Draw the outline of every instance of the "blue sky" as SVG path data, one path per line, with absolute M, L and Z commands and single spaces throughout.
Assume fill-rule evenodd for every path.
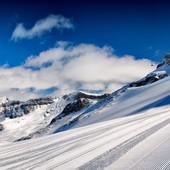
M 113 91 L 125 83 L 136 80 L 153 70 L 152 66 L 152 61 L 159 62 L 164 54 L 170 51 L 169 43 L 170 37 L 170 13 L 169 9 L 170 5 L 169 1 L 124 1 L 122 0 L 109 2 L 108 0 L 98 2 L 85 0 L 80 1 L 76 0 L 69 1 L 65 0 L 61 1 L 47 0 L 49 1 L 17 0 L 2 0 L 0 3 L 0 20 L 1 24 L 0 31 L 0 56 L 1 82 L 5 82 L 0 91 L 0 96 L 5 95 L 10 97 L 23 96 L 35 97 L 54 92 L 52 91 L 61 92 L 64 88 L 64 93 L 71 91 L 82 89 L 93 91 L 103 91 L 109 88 Z M 50 73 L 52 76 L 47 80 L 41 75 Z M 97 74 L 101 69 L 99 68 L 104 68 L 100 76 Z M 90 72 L 82 72 L 82 67 Z M 37 84 L 34 79 L 37 79 L 42 85 Z M 121 71 L 116 67 L 120 65 Z M 111 82 L 115 87 L 110 87 Z M 149 60 L 143 60 L 144 57 Z M 99 55 L 98 59 L 95 55 Z
M 128 54 L 135 56 L 137 58 L 149 58 L 156 61 L 160 60 L 161 54 L 166 51 L 170 50 L 169 46 L 170 32 L 169 3 L 150 1 L 135 2 L 131 1 L 114 1 L 110 2 L 105 1 L 97 3 L 91 3 L 87 1 L 78 2 L 74 1 L 70 2 L 66 1 L 48 1 L 44 2 L 38 1 L 8 1 L 0 1 L 0 20 L 1 24 L 0 31 L 0 54 L 1 58 L 0 63 L 2 65 L 6 63 L 12 66 L 23 62 L 24 58 L 28 57 L 29 55 L 36 54 L 43 50 L 53 46 L 57 40 L 70 41 L 76 44 L 81 43 L 91 43 L 100 46 L 107 44 L 111 46 L 115 49 L 115 53 L 119 55 Z M 23 23 L 26 28 L 31 28 L 37 20 L 44 18 L 50 14 L 60 14 L 71 19 L 75 26 L 75 30 L 62 30 L 64 31 L 53 30 L 49 35 L 48 33 L 39 38 L 35 38 L 30 41 L 25 39 L 15 42 L 10 40 L 13 31 L 17 23 Z

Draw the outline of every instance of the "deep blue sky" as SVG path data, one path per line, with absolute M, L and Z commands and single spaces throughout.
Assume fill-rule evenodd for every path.
M 117 55 L 121 55 L 128 54 L 133 55 L 137 58 L 148 58 L 155 61 L 159 61 L 163 53 L 170 51 L 170 3 L 163 1 L 120 1 L 122 0 L 110 2 L 106 0 L 98 2 L 92 2 L 83 0 L 77 1 L 73 0 L 68 1 L 64 0 L 56 1 L 49 0 L 45 1 L 21 0 L 1 0 L 0 3 L 0 65 L 7 64 L 11 66 L 18 65 L 24 61 L 26 57 L 37 54 L 42 51 L 54 46 L 56 41 L 70 41 L 76 44 L 81 43 L 92 43 L 99 46 L 102 46 L 106 44 L 111 46 L 114 48 Z M 24 23 L 25 28 L 32 28 L 35 22 L 48 16 L 50 14 L 61 14 L 64 16 L 72 19 L 75 26 L 75 30 L 65 30 L 62 32 L 55 30 L 42 36 L 41 38 L 36 38 L 29 40 L 25 39 L 15 42 L 10 40 L 13 31 L 18 23 Z

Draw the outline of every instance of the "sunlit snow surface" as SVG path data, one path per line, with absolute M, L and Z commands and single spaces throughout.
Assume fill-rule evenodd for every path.
M 49 128 L 47 134 L 43 132 L 42 136 L 34 139 L 18 142 L 10 142 L 21 136 L 35 130 L 40 126 L 45 127 L 49 122 L 47 114 L 44 118 L 44 112 L 48 106 L 37 108 L 35 112 L 16 119 L 8 119 L 2 120 L 5 126 L 4 130 L 0 132 L 0 170 L 9 169 L 15 170 L 16 169 L 35 169 L 39 170 L 54 169 L 64 170 L 71 169 L 88 169 L 93 170 L 97 169 L 118 170 L 153 170 L 157 169 L 170 170 L 170 77 L 167 77 L 152 84 L 127 89 L 126 86 L 116 94 L 114 92 L 112 97 L 100 103 L 95 103 L 91 106 L 79 112 L 75 116 L 81 115 L 77 122 L 66 131 L 50 135 L 49 134 L 55 130 L 54 127 Z M 65 101 L 60 101 L 61 107 L 56 107 L 62 109 Z M 68 120 L 73 117 L 68 117 L 63 121 L 70 121 Z M 158 71 L 162 71 L 160 68 Z M 59 122 L 61 125 L 63 122 Z
M 102 169 L 106 168 L 111 169 L 153 169 L 156 167 L 166 167 L 169 165 L 170 153 L 170 110 L 170 106 L 165 106 L 163 107 L 157 108 L 140 114 L 112 120 L 87 126 L 48 136 L 30 140 L 3 145 L 0 146 L 0 169 L 77 169 Z

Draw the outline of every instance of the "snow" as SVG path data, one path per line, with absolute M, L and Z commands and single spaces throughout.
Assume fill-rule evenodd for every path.
M 9 141 L 8 142 L 17 140 L 30 134 L 33 134 L 33 137 L 37 137 L 47 135 L 54 133 L 85 126 L 88 125 L 113 119 L 140 113 L 154 107 L 162 106 L 168 104 L 170 101 L 170 87 L 169 85 L 170 77 L 166 77 L 154 83 L 139 87 L 134 87 L 130 88 L 126 85 L 117 91 L 108 96 L 103 99 L 98 100 L 96 99 L 90 100 L 90 105 L 84 108 L 77 112 L 72 113 L 64 117 L 60 120 L 58 120 L 52 125 L 50 125 L 51 120 L 57 116 L 61 113 L 68 103 L 75 101 L 75 96 L 79 93 L 73 93 L 68 95 L 64 98 L 60 97 L 53 99 L 54 102 L 52 104 L 41 106 L 36 106 L 40 108 L 34 108 L 34 110 L 27 115 L 13 119 L 8 119 L 1 116 L 0 124 L 4 125 L 4 129 L 1 133 L 0 139 L 2 139 L 1 142 Z M 163 68 L 166 70 L 156 70 L 148 75 L 156 74 L 159 75 L 166 74 L 169 67 L 165 69 L 162 65 L 159 69 Z M 91 95 L 86 93 L 84 94 Z
M 5 97 L 1 97 L 0 100 L 0 105 L 5 104 L 9 102 L 9 99 Z
M 45 122 L 43 114 L 45 111 L 47 106 L 44 107 L 38 108 L 33 112 L 30 114 L 25 115 L 21 117 L 18 117 L 14 119 L 6 118 L 2 123 L 4 126 L 3 134 L 1 131 L 1 137 L 0 143 L 2 143 L 6 141 L 14 141 L 20 138 L 20 137 L 29 135 L 32 131 L 34 131 L 39 128 L 40 124 L 42 126 L 41 122 L 45 124 Z
M 50 170 L 54 169 L 58 170 L 65 169 L 88 169 L 93 170 L 97 169 L 118 170 L 135 170 L 170 169 L 170 85 L 170 76 L 168 76 L 153 83 L 138 87 L 130 87 L 127 85 L 101 100 L 91 100 L 91 104 L 78 111 L 65 116 L 52 125 L 49 125 L 52 119 L 59 115 L 69 102 L 74 102 L 74 97 L 78 93 L 72 93 L 67 96 L 67 101 L 64 97 L 55 98 L 52 104 L 38 106 L 31 112 L 23 116 L 12 119 L 1 116 L 0 123 L 5 127 L 0 133 L 0 170 L 10 169 L 14 170 L 25 169 Z M 167 74 L 170 75 L 170 68 L 168 65 L 163 65 L 153 72 L 148 75 L 150 76 L 155 75 L 159 76 Z M 13 142 L 22 137 L 30 135 L 28 134 L 36 134 L 34 139 L 17 142 Z M 8 101 L 5 98 L 0 100 L 3 103 Z
M 122 93 L 107 104 L 97 110 L 95 110 L 86 114 L 87 118 L 85 120 L 79 121 L 77 125 L 74 127 L 80 127 L 86 125 L 113 119 L 117 118 L 131 115 L 139 113 L 148 109 L 150 109 L 157 106 L 165 105 L 169 102 L 170 104 L 170 88 L 169 84 L 170 80 L 170 76 L 156 82 L 152 84 L 140 87 L 131 88 Z
M 127 153 L 123 155 L 123 156 L 108 167 L 107 170 L 112 170 L 112 169 L 116 170 L 127 169 L 135 170 L 139 169 L 143 170 L 143 169 L 147 170 L 156 169 L 165 169 L 166 165 L 168 170 L 168 163 L 170 166 L 170 144 L 169 146 L 170 140 L 169 133 L 170 129 L 170 125 L 167 125 L 156 133 L 152 135 L 145 140 L 140 143 L 132 149 Z
M 162 142 L 168 140 L 170 133 L 170 129 L 169 125 L 170 121 L 170 113 L 169 115 L 170 106 L 165 106 L 135 115 L 112 120 L 91 125 L 44 137 L 15 143 L 11 144 L 7 144 L 0 147 L 1 156 L 0 157 L 0 169 L 43 169 L 81 169 L 102 169 L 108 167 L 106 166 L 114 167 L 114 163 L 119 168 L 122 164 L 121 159 L 128 159 L 129 163 L 135 160 L 135 167 L 138 167 L 138 163 L 142 164 L 140 168 L 147 166 L 147 162 L 143 161 L 153 148 L 160 141 Z M 157 162 L 157 164 L 162 163 L 167 164 L 169 160 L 164 158 L 170 154 L 169 150 L 166 152 L 160 152 L 161 155 L 153 155 L 161 162 Z M 134 156 L 140 154 L 141 148 L 143 153 L 142 163 Z M 156 138 L 157 142 L 152 145 L 152 138 Z M 164 130 L 166 127 L 166 131 L 160 135 L 160 130 Z M 125 169 L 129 168 L 128 164 L 124 163 Z M 131 152 L 136 152 L 133 154 L 127 156 L 125 155 Z M 149 168 L 155 167 L 153 161 Z M 169 144 L 167 141 L 165 147 L 169 148 Z M 147 143 L 146 148 L 139 145 L 144 145 Z M 146 142 L 150 140 L 150 144 Z

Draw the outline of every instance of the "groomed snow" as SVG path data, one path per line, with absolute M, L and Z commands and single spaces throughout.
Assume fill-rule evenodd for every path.
M 26 169 L 49 170 L 56 169 L 60 170 L 64 169 L 88 169 L 93 170 L 97 169 L 122 170 L 153 170 L 158 169 L 170 170 L 170 81 L 170 76 L 153 83 L 142 87 L 126 88 L 122 88 L 117 94 L 113 93 L 113 98 L 109 98 L 100 101 L 71 115 L 65 117 L 56 124 L 49 130 L 45 136 L 24 141 L 18 142 L 10 142 L 21 137 L 37 130 L 41 127 L 46 129 L 46 123 L 49 124 L 50 120 L 50 116 L 55 117 L 67 104 L 65 101 L 57 102 L 50 106 L 46 106 L 39 108 L 33 112 L 20 118 L 12 119 L 3 119 L 1 122 L 6 128 L 0 132 L 0 170 L 12 169 L 13 170 Z M 54 132 L 56 128 L 68 123 L 75 118 L 76 121 L 72 126 L 68 126 L 68 130 L 64 132 L 60 132 L 56 134 L 48 135 Z M 49 116 L 46 111 L 50 107 Z M 170 74 L 169 68 L 165 70 Z M 160 68 L 156 71 L 163 71 Z
M 122 170 L 126 169 L 133 170 L 149 170 L 160 169 L 169 170 L 170 168 L 170 138 L 169 134 L 170 130 L 170 124 L 168 124 L 168 125 L 161 129 L 156 133 L 150 136 L 145 140 L 140 143 L 127 153 L 123 155 L 123 156 L 108 167 L 107 170 Z
M 109 166 L 114 168 L 114 164 L 121 170 L 122 160 L 129 160 L 122 165 L 126 168 L 124 169 L 129 169 L 128 162 L 133 162 L 134 166 L 140 168 L 147 166 L 148 162 L 143 161 L 154 148 L 156 153 L 155 145 L 160 144 L 169 139 L 170 133 L 170 129 L 169 125 L 170 121 L 170 106 L 165 106 L 163 107 L 157 108 L 140 114 L 112 120 L 67 131 L 52 135 L 31 140 L 13 143 L 14 144 L 1 145 L 0 150 L 0 170 L 9 169 L 39 169 L 37 170 L 56 169 L 103 169 Z M 166 141 L 166 146 L 167 150 L 162 149 L 163 152 L 159 152 L 159 155 L 154 154 L 155 159 L 158 160 L 157 164 L 168 164 L 169 159 L 164 159 L 169 156 L 170 145 Z M 156 165 L 151 161 L 150 168 Z M 160 132 L 164 130 L 162 129 L 167 129 L 165 134 Z M 152 138 L 154 138 L 154 143 L 152 146 Z M 146 147 L 139 147 L 144 145 L 147 143 Z M 137 159 L 135 155 L 140 155 Z M 130 154 L 126 156 L 130 152 L 135 154 Z

